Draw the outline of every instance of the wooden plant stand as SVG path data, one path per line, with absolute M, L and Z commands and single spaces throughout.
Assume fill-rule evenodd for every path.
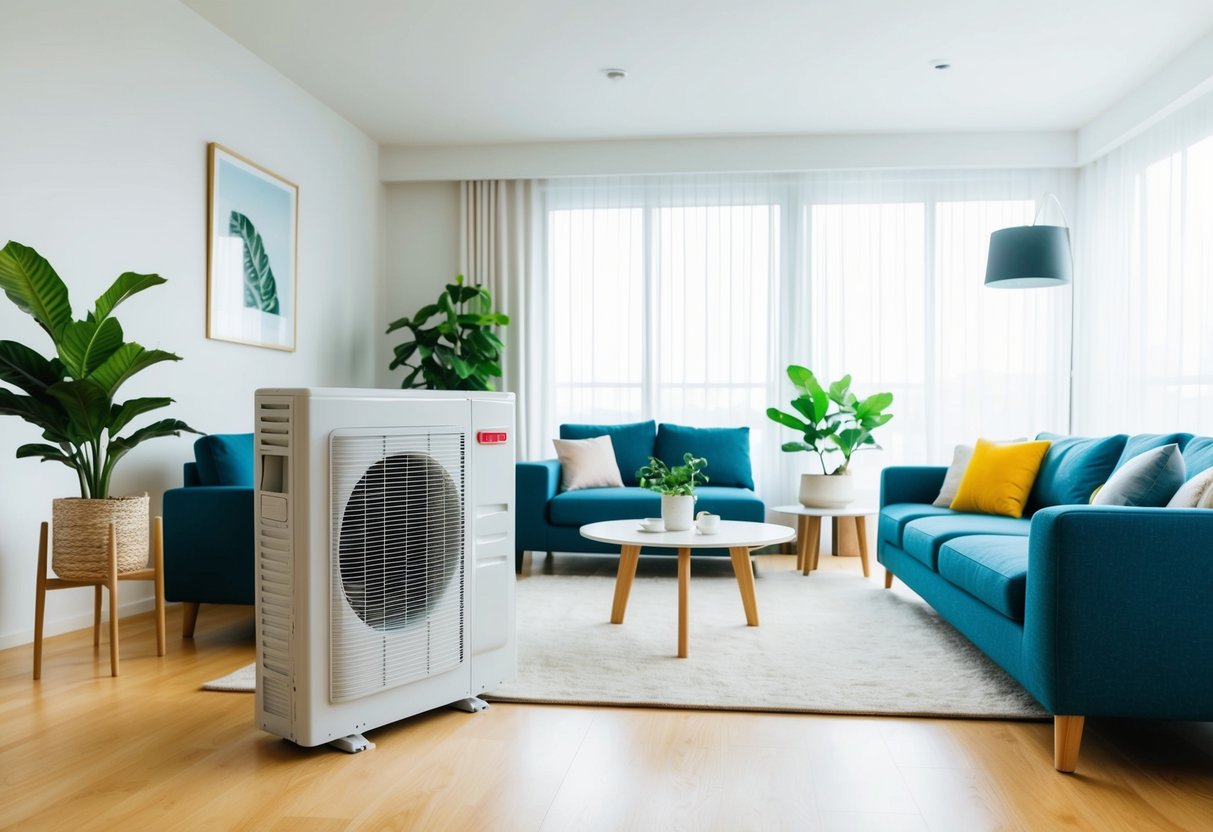
M 132 580 L 150 580 L 154 582 L 157 646 L 157 656 L 164 656 L 166 651 L 164 584 L 163 571 L 163 519 L 158 516 L 153 519 L 152 562 L 150 566 L 130 572 L 119 574 L 117 570 L 117 552 L 116 531 L 112 524 L 109 529 L 108 572 L 93 579 L 71 580 L 47 577 L 49 524 L 45 521 L 41 524 L 37 573 L 33 669 L 33 680 L 41 679 L 43 631 L 46 591 L 92 586 L 94 590 L 94 610 L 93 643 L 95 647 L 100 645 L 102 596 L 103 589 L 109 589 L 109 636 L 111 675 L 117 678 L 119 671 L 118 582 Z

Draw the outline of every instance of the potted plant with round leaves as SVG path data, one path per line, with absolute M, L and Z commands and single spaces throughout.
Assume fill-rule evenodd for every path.
M 860 400 L 851 390 L 852 378 L 848 373 L 825 389 L 810 369 L 797 365 L 787 367 L 788 376 L 799 395 L 790 403 L 795 413 L 790 413 L 771 406 L 766 412 L 770 419 L 801 434 L 801 440 L 785 442 L 781 447 L 786 453 L 809 452 L 815 454 L 821 467 L 821 474 L 802 473 L 799 500 L 806 507 L 844 507 L 854 499 L 853 483 L 848 474 L 852 455 L 859 450 L 879 448 L 872 435 L 873 431 L 889 421 L 893 415 L 884 411 L 894 401 L 891 392 L 877 393 Z M 827 463 L 827 455 L 842 459 L 836 464 Z
M 406 327 L 413 337 L 394 348 L 395 356 L 388 369 L 404 366 L 408 372 L 400 385 L 406 389 L 491 391 L 495 389 L 492 378 L 502 376 L 501 359 L 504 344 L 491 328 L 510 324 L 508 315 L 493 311 L 490 291 L 482 286 L 464 285 L 464 275 L 458 275 L 454 284 L 448 284 L 435 303 L 424 306 L 414 316 L 397 319 L 388 326 L 387 334 Z
M 16 390 L 0 386 L 0 415 L 14 415 L 38 427 L 45 442 L 20 445 L 15 456 L 60 463 L 75 471 L 81 497 L 55 499 L 53 507 L 53 570 L 62 578 L 92 578 L 107 571 L 110 525 L 117 531 L 118 571 L 133 571 L 146 565 L 148 549 L 148 495 L 113 498 L 108 491 L 116 464 L 146 439 L 196 431 L 182 421 L 166 418 L 127 432 L 134 419 L 172 403 L 169 397 L 144 397 L 115 402 L 119 387 L 133 375 L 159 362 L 181 360 L 174 354 L 128 342 L 114 312 L 120 304 L 141 291 L 165 282 L 158 274 L 122 273 L 83 319 L 74 320 L 67 287 L 47 261 L 32 248 L 10 241 L 0 252 L 0 288 L 19 309 L 31 315 L 50 338 L 55 353 L 49 358 L 16 341 L 0 340 L 0 380 Z
M 666 531 L 682 531 L 690 529 L 694 521 L 695 486 L 705 484 L 710 480 L 703 470 L 708 464 L 705 458 L 695 457 L 689 452 L 684 455 L 684 464 L 670 467 L 657 457 L 650 457 L 648 463 L 637 470 L 636 475 L 642 488 L 646 488 L 661 494 L 661 514 Z

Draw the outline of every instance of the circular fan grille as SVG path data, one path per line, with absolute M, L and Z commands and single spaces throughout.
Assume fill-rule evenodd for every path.
M 429 610 L 442 596 L 461 567 L 463 523 L 461 501 L 457 486 L 442 465 L 423 453 L 399 453 L 378 461 L 363 474 L 353 491 L 342 515 L 339 545 L 339 564 L 343 589 L 350 606 L 366 624 L 380 630 L 398 629 L 425 618 Z

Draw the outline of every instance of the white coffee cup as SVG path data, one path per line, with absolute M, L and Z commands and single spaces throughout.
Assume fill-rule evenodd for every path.
M 664 530 L 664 520 L 660 517 L 654 518 L 645 518 L 641 520 L 641 527 L 646 531 L 650 531 L 655 532 Z
M 715 534 L 719 530 L 720 516 L 704 511 L 700 511 L 696 518 L 696 526 L 701 534 Z

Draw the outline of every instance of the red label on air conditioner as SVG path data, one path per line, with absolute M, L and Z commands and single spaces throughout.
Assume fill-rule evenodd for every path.
M 508 436 L 505 431 L 479 431 L 476 435 L 476 439 L 479 444 L 503 444 L 507 442 Z

